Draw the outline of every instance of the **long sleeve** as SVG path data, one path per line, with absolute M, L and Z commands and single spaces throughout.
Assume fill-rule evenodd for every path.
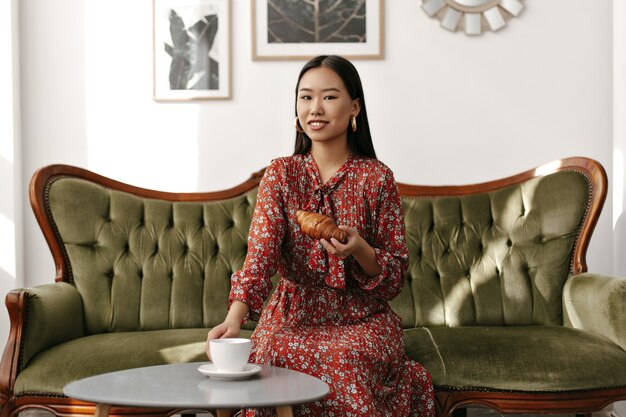
M 382 179 L 378 194 L 375 200 L 375 209 L 372 218 L 375 223 L 374 241 L 370 243 L 375 250 L 377 261 L 382 270 L 381 274 L 371 277 L 365 274 L 356 261 L 354 261 L 353 275 L 362 289 L 370 291 L 377 297 L 387 300 L 391 300 L 399 294 L 404 285 L 405 274 L 408 268 L 408 249 L 405 238 L 405 227 L 402 207 L 398 189 L 391 171 L 387 171 Z
M 257 200 L 249 232 L 247 255 L 242 269 L 234 273 L 231 277 L 231 289 L 229 299 L 229 307 L 235 299 L 246 303 L 249 307 L 248 317 L 243 320 L 258 320 L 265 300 L 268 296 L 272 288 L 271 277 L 275 274 L 286 229 L 286 222 L 284 212 L 283 195 L 281 181 L 284 177 L 284 168 L 279 160 L 274 160 L 267 168 L 261 181 L 259 187 Z

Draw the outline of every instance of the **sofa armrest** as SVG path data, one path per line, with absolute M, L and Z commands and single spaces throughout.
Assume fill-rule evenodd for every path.
M 626 350 L 626 278 L 587 273 L 571 276 L 567 281 L 564 287 L 563 298 L 563 309 L 564 325 L 587 331 L 598 336 L 606 338 L 618 344 L 622 349 Z
M 80 337 L 85 335 L 82 300 L 78 291 L 72 285 L 62 282 L 12 290 L 7 294 L 6 303 L 11 322 L 11 326 L 9 338 L 5 352 L 13 344 L 16 351 L 11 354 L 17 356 L 17 372 L 21 371 L 32 357 L 38 353 L 54 345 Z
M 45 349 L 55 345 L 84 335 L 83 307 L 80 295 L 74 287 L 64 282 L 57 283 L 28 288 L 16 289 L 9 292 L 6 297 L 6 305 L 10 320 L 9 336 L 0 363 L 0 406 L 4 405 L 12 396 L 16 378 L 31 358 Z

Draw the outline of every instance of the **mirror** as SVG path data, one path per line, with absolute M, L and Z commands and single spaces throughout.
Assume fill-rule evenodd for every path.
M 455 3 L 461 6 L 470 7 L 482 7 L 487 6 L 494 1 L 490 0 L 456 0 L 451 3 Z
M 450 31 L 454 32 L 458 30 L 462 30 L 468 35 L 479 35 L 488 30 L 497 31 L 505 27 L 508 20 L 519 15 L 524 7 L 522 0 L 423 0 L 422 9 L 431 17 L 435 17 L 440 20 L 442 27 Z

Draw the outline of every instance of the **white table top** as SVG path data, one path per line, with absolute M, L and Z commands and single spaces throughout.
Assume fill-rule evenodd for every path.
M 101 404 L 128 406 L 200 409 L 217 408 L 271 407 L 309 403 L 322 398 L 329 392 L 328 385 L 319 379 L 303 373 L 282 368 L 264 365 L 258 374 L 248 379 L 231 381 L 213 379 L 200 373 L 197 368 L 207 362 L 164 365 L 132 369 L 94 376 L 72 382 L 64 387 L 64 394 L 69 397 Z

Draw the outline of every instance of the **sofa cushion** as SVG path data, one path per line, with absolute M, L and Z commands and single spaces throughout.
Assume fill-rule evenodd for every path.
M 542 392 L 594 389 L 612 387 L 626 387 L 626 352 L 614 343 L 579 330 L 557 326 L 523 326 L 519 327 L 461 327 L 453 328 L 443 327 L 421 328 L 405 330 L 405 340 L 409 357 L 423 364 L 430 372 L 435 386 L 456 389 L 481 389 Z
M 204 349 L 208 329 L 204 328 L 135 332 L 121 332 L 92 335 L 61 344 L 46 350 L 34 357 L 24 371 L 18 375 L 15 386 L 15 394 L 18 396 L 39 394 L 48 396 L 52 394 L 63 395 L 62 389 L 65 385 L 74 380 L 94 375 L 126 369 L 156 365 L 207 360 Z M 242 330 L 242 337 L 250 337 L 251 331 Z

